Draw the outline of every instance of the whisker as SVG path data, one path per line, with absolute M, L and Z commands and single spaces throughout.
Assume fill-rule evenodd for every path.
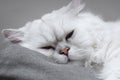
M 82 49 L 78 49 L 78 50 L 73 51 L 73 53 L 81 51 L 84 51 Z

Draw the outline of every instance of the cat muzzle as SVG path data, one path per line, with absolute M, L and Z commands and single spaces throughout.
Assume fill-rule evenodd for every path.
M 63 54 L 67 56 L 68 56 L 68 51 L 69 53 L 70 48 L 65 48 L 59 52 L 61 53 L 59 54 Z

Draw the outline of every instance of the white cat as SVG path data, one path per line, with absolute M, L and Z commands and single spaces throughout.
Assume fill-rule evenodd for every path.
M 52 56 L 58 64 L 59 63 L 67 63 L 71 61 L 76 61 L 76 60 L 80 61 L 84 61 L 85 64 L 90 65 L 94 63 L 99 65 L 99 64 L 103 66 L 103 67 L 100 72 L 99 78 L 105 80 L 120 80 L 120 22 L 106 22 L 97 16 L 91 13 L 87 12 L 80 12 L 84 7 L 84 5 L 82 5 L 80 0 L 73 0 L 69 5 L 51 13 L 44 15 L 41 19 L 30 22 L 29 22 L 23 27 L 19 29 L 4 29 L 2 32 L 4 35 L 6 39 L 15 44 L 19 44 L 24 47 L 28 48 L 32 50 L 37 51 L 47 56 Z

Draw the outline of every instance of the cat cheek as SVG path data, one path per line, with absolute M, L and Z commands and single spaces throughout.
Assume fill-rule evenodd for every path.
M 70 52 L 68 56 L 70 60 L 80 60 L 80 58 L 79 53 L 76 53 Z

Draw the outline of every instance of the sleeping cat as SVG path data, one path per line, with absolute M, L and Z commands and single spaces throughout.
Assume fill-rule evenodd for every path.
M 73 0 L 72 2 L 65 7 L 47 14 L 42 17 L 41 19 L 32 21 L 33 22 L 28 22 L 24 27 L 17 29 L 4 29 L 2 32 L 7 40 L 9 40 L 11 43 L 18 44 L 29 49 L 36 51 L 45 55 L 51 57 L 58 63 L 67 63 L 73 61 L 80 61 L 84 62 L 85 66 L 95 64 L 101 65 L 103 66 L 98 77 L 103 80 L 120 80 L 120 30 L 120 23 L 119 21 L 115 22 L 106 22 L 104 21 L 99 17 L 91 13 L 87 12 L 82 12 L 80 11 L 84 8 L 84 4 L 83 3 L 82 5 L 80 0 Z

